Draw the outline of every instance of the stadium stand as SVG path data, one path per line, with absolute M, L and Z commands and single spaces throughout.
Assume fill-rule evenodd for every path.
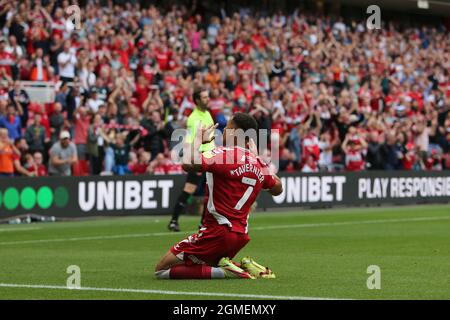
M 381 30 L 366 30 L 365 20 L 313 15 L 297 10 L 288 14 L 278 11 L 269 15 L 258 11 L 222 12 L 207 18 L 182 4 L 163 8 L 152 5 L 142 6 L 136 1 L 119 4 L 90 1 L 81 7 L 81 29 L 76 29 L 66 11 L 70 1 L 24 1 L 14 7 L 9 1 L 0 1 L 0 127 L 7 128 L 9 137 L 21 146 L 20 164 L 28 171 L 16 170 L 16 175 L 37 176 L 34 152 L 41 152 L 47 170 L 50 149 L 59 139 L 59 133 L 68 130 L 81 160 L 72 166 L 72 175 L 103 174 L 182 174 L 182 168 L 172 161 L 170 135 L 177 128 L 183 127 L 193 107 L 192 92 L 194 85 L 206 85 L 211 91 L 211 113 L 218 123 L 238 111 L 248 112 L 256 118 L 260 127 L 279 135 L 282 147 L 278 155 L 265 155 L 280 158 L 280 171 L 300 170 L 308 172 L 348 170 L 450 170 L 450 36 L 445 24 L 404 24 L 400 21 L 383 22 Z M 123 149 L 129 149 L 128 170 L 115 171 L 115 163 L 124 161 L 115 142 L 120 139 L 126 133 Z M 43 126 L 45 135 L 42 150 L 33 150 L 39 130 L 26 130 L 33 125 Z M 138 143 L 129 144 L 139 134 Z

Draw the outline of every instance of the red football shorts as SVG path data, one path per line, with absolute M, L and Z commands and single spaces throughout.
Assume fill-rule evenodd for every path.
M 171 247 L 170 251 L 179 258 L 189 264 L 207 264 L 211 266 L 216 266 L 219 261 L 222 257 L 227 257 L 232 258 L 248 243 L 250 239 L 247 234 L 232 232 L 227 225 L 219 225 L 215 226 L 210 226 L 206 228 L 202 228 L 199 232 L 188 237 Z

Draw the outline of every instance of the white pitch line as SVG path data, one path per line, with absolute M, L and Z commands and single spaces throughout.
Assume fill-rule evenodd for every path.
M 23 231 L 36 230 L 43 229 L 40 227 L 25 227 L 23 228 L 4 228 L 0 229 L 0 232 L 16 232 Z
M 406 222 L 429 221 L 433 221 L 450 220 L 450 216 L 444 216 L 440 217 L 422 217 L 398 219 L 365 220 L 359 221 L 336 222 L 324 223 L 300 224 L 278 225 L 272 226 L 250 227 L 250 230 L 256 231 L 265 230 L 279 229 L 302 228 L 322 227 L 351 225 L 370 224 L 378 224 L 389 223 Z M 158 236 L 178 236 L 184 234 L 191 234 L 196 232 L 199 230 L 192 230 L 179 233 L 169 232 L 152 233 L 130 234 L 103 236 L 81 237 L 48 239 L 32 240 L 16 241 L 0 242 L 0 246 L 7 245 L 32 244 L 60 242 L 95 240 L 123 239 L 126 238 L 136 238 Z
M 4 242 L 0 242 L 0 245 L 4 245 L 27 244 L 40 243 L 61 242 L 72 241 L 95 240 L 104 240 L 115 239 L 130 238 L 149 237 L 154 236 L 177 235 L 185 233 L 192 233 L 197 231 L 186 231 L 178 234 L 173 232 L 150 233 L 136 234 L 128 234 L 118 235 L 102 236 L 82 237 L 66 238 L 46 239 L 34 240 L 16 241 Z
M 450 220 L 450 216 L 446 217 L 419 217 L 415 218 L 393 219 L 369 220 L 358 221 L 322 223 L 302 224 L 284 225 L 272 226 L 256 227 L 250 229 L 252 230 L 262 230 L 277 229 L 300 228 L 305 227 L 303 228 L 313 227 L 332 226 L 353 225 L 366 224 L 370 224 L 404 222 L 429 221 Z
M 85 287 L 77 288 L 70 288 L 66 286 L 44 285 L 13 284 L 4 283 L 0 283 L 0 287 L 13 288 L 21 288 L 44 289 L 53 289 L 77 291 L 92 291 L 115 292 L 138 293 L 150 294 L 171 295 L 203 296 L 225 297 L 236 298 L 263 299 L 292 300 L 349 300 L 347 299 L 330 298 L 318 297 L 290 296 L 265 295 L 249 294 L 235 294 L 231 293 L 209 292 L 198 292 L 176 291 L 157 290 L 141 289 L 112 288 Z

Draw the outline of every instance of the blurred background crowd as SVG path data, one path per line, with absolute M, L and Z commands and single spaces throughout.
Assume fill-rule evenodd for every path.
M 167 6 L 141 5 L 137 2 L 89 1 L 80 5 L 80 29 L 66 11 L 72 2 L 47 0 L 1 1 L 0 7 L 0 175 L 42 176 L 47 175 L 124 174 L 181 174 L 183 169 L 171 157 L 174 144 L 170 139 L 172 131 L 183 127 L 194 106 L 192 95 L 195 86 L 202 85 L 210 89 L 210 113 L 222 128 L 233 112 L 242 111 L 254 115 L 261 129 L 268 129 L 268 143 L 279 137 L 281 147 L 278 155 L 265 152 L 264 157 L 279 160 L 281 171 L 300 170 L 304 172 L 378 170 L 450 170 L 450 34 L 443 24 L 404 24 L 399 21 L 384 22 L 380 30 L 367 30 L 365 20 L 314 14 L 301 11 L 264 13 L 256 10 L 221 11 L 214 15 L 205 16 L 199 12 L 195 2 Z M 53 101 L 41 103 L 31 100 L 21 81 L 51 82 L 56 89 Z

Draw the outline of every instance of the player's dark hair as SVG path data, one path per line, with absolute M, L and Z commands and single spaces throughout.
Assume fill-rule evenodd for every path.
M 258 125 L 254 117 L 248 114 L 239 112 L 233 116 L 232 120 L 236 127 L 243 130 L 245 133 L 247 130 L 254 129 L 256 132 L 258 129 Z
M 194 103 L 197 103 L 197 100 L 200 100 L 201 92 L 207 91 L 209 90 L 205 87 L 201 86 L 194 88 L 193 97 L 192 95 Z

